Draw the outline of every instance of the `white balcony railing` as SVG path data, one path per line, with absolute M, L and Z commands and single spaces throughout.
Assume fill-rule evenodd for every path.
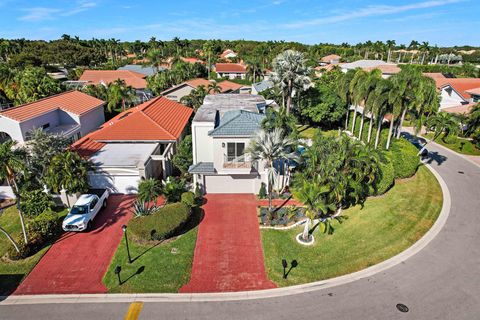
M 224 155 L 224 159 L 223 166 L 224 169 L 249 169 L 251 168 L 253 163 L 252 163 L 250 155 L 244 155 L 237 157 L 235 157 Z

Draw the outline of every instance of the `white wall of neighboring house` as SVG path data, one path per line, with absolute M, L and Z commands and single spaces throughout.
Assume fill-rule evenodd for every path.
M 82 115 L 78 118 L 78 116 L 74 115 L 72 116 L 77 117 L 78 121 L 78 122 L 81 126 L 80 133 L 81 131 L 81 136 L 84 136 L 89 133 L 99 128 L 105 121 L 104 113 L 104 109 L 103 106 L 101 106 L 87 113 Z
M 16 121 L 12 119 L 2 116 L 0 116 L 0 132 L 4 132 L 9 135 L 12 140 L 19 142 L 24 142 L 24 138 L 22 132 L 19 122 Z
M 441 88 L 441 94 L 440 109 L 459 106 L 460 105 L 466 102 L 465 99 L 449 86 L 448 86 Z
M 207 122 L 192 122 L 192 131 L 193 159 L 194 163 L 203 162 L 214 162 L 213 142 L 213 138 L 207 134 L 208 132 L 214 129 L 214 124 Z
M 134 168 L 129 169 L 115 168 L 102 168 L 102 170 L 98 172 L 88 172 L 88 178 L 89 184 L 92 188 L 96 188 L 109 189 L 113 193 L 119 193 L 128 194 L 137 193 L 138 189 L 138 184 L 141 179 L 138 169 Z
M 187 85 L 180 87 L 169 92 L 164 94 L 164 95 L 167 99 L 175 101 L 180 102 L 181 98 L 190 94 L 193 89 L 191 86 Z
M 236 79 L 245 79 L 246 75 L 245 73 L 226 72 L 225 72 L 217 72 L 218 78 L 226 78 L 224 77 L 231 79 L 231 80 Z

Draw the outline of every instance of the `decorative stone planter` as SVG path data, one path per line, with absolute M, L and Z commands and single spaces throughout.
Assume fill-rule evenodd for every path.
M 310 238 L 308 242 L 305 242 L 302 238 L 303 233 L 301 233 L 296 236 L 296 241 L 301 244 L 306 246 L 310 246 L 314 244 L 314 236 L 312 235 L 310 235 Z

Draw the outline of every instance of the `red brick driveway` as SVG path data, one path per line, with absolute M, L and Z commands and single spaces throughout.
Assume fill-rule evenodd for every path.
M 47 252 L 36 266 L 16 290 L 13 294 L 57 294 L 80 293 L 102 293 L 107 292 L 107 288 L 102 284 L 102 279 L 123 236 L 121 225 L 127 223 L 132 216 L 132 204 L 135 197 L 122 195 L 111 195 L 108 200 L 107 208 L 101 211 L 94 221 L 92 230 L 88 232 L 76 233 L 65 233 Z
M 218 292 L 241 291 L 267 289 L 276 287 L 274 283 L 267 279 L 264 266 L 263 253 L 257 216 L 256 212 L 257 200 L 255 196 L 246 194 L 211 194 L 206 197 L 206 203 L 203 207 L 205 216 L 199 227 L 190 282 L 181 288 L 179 292 Z

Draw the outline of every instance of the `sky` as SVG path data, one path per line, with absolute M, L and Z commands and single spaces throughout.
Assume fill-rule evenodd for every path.
M 340 0 L 336 1 L 316 0 L 185 0 L 181 1 L 163 0 L 154 1 L 96 0 L 0 0 L 0 38 L 21 38 L 50 40 L 59 38 L 63 33 L 85 39 L 98 38 L 114 38 L 122 40 L 147 40 L 153 36 L 162 40 L 169 40 L 175 37 L 190 39 L 222 39 L 275 40 L 296 41 L 308 44 L 323 43 L 352 43 L 392 39 L 399 43 L 409 44 L 411 40 L 424 41 L 441 46 L 466 45 L 480 46 L 480 0 Z

